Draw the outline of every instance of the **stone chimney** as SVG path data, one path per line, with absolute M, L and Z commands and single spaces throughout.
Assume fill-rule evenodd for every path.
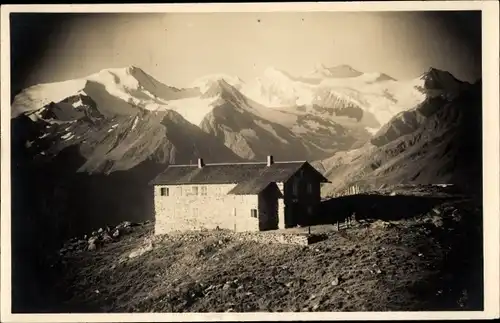
M 198 158 L 198 168 L 202 168 L 205 164 L 202 158 Z
M 273 156 L 272 155 L 268 155 L 267 158 L 267 165 L 268 167 L 272 165 L 274 162 Z

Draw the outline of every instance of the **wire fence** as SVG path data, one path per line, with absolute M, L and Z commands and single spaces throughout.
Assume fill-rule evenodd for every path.
M 344 190 L 331 194 L 331 197 L 339 197 L 343 196 L 354 195 L 364 193 L 368 191 L 368 189 L 361 187 L 357 185 L 353 185 L 355 186 L 351 186 Z

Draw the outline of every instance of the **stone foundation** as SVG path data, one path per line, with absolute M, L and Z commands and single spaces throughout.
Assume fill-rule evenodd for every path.
M 236 236 L 236 238 L 242 241 L 251 241 L 268 244 L 272 243 L 273 244 L 286 244 L 307 245 L 309 244 L 309 240 L 307 235 L 292 234 L 274 233 L 265 232 L 261 233 L 256 231 L 255 233 L 242 233 Z
M 206 231 L 172 231 L 167 234 L 156 236 L 161 240 L 165 238 L 172 239 L 178 239 L 197 240 L 204 239 L 208 237 L 215 236 L 222 240 L 251 241 L 266 244 L 290 244 L 306 246 L 326 239 L 327 236 L 319 234 L 310 234 L 312 235 L 305 234 L 274 232 L 270 231 L 260 232 L 236 232 L 227 230 L 215 231 L 208 230 Z

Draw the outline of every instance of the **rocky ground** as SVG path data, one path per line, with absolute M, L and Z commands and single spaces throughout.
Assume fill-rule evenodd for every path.
M 305 246 L 301 245 L 261 243 L 240 238 L 241 234 L 224 231 L 178 233 L 157 237 L 153 236 L 154 224 L 148 222 L 137 224 L 126 222 L 112 228 L 102 228 L 88 235 L 70 240 L 47 263 L 44 312 L 243 312 L 266 311 L 281 312 L 296 311 L 399 311 L 422 310 L 480 310 L 482 306 L 482 257 L 481 210 L 471 200 L 460 198 L 446 200 L 418 216 L 396 220 L 365 219 L 353 222 L 350 226 L 320 225 L 311 227 L 311 234 L 321 234 L 327 239 Z M 309 228 L 290 229 L 289 233 L 307 233 Z

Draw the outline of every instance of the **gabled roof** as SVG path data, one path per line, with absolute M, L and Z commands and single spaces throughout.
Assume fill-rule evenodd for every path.
M 274 162 L 271 166 L 267 166 L 266 162 L 258 163 L 231 163 L 207 164 L 200 168 L 196 165 L 171 165 L 162 173 L 155 178 L 150 184 L 155 185 L 177 185 L 200 184 L 239 184 L 229 193 L 234 194 L 250 194 L 259 192 L 268 186 L 271 182 L 284 182 L 305 165 L 308 165 L 318 173 L 322 181 L 328 181 L 324 177 L 305 161 L 296 161 L 292 162 Z
M 242 195 L 246 195 L 257 194 L 259 193 L 268 187 L 272 182 L 270 182 L 259 177 L 256 178 L 247 180 L 237 184 L 234 188 L 230 190 L 227 194 Z
M 269 167 L 266 162 L 258 163 L 227 163 L 207 164 L 200 168 L 196 165 L 171 165 L 162 173 L 155 178 L 152 182 L 154 184 L 168 184 L 172 185 L 193 184 L 235 184 L 259 177 L 269 182 L 276 181 L 284 181 L 294 174 L 305 162 L 302 161 L 298 162 L 276 162 Z

